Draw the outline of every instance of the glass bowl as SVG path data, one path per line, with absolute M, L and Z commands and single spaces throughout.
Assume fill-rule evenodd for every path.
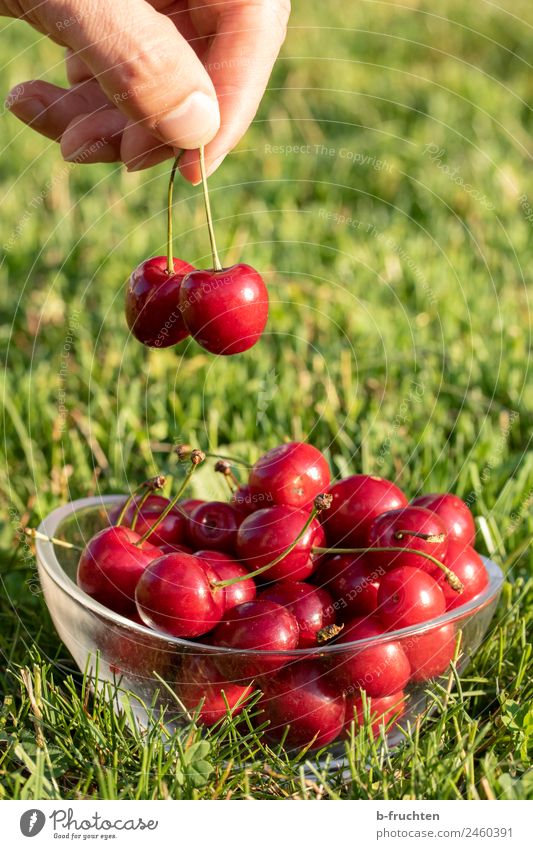
M 386 727 L 389 746 L 402 740 L 402 729 L 427 707 L 428 682 L 445 673 L 455 652 L 459 672 L 463 672 L 483 639 L 496 607 L 503 581 L 503 574 L 495 563 L 483 557 L 490 579 L 484 592 L 461 607 L 426 623 L 357 642 L 280 652 L 224 649 L 161 634 L 111 611 L 84 593 L 74 582 L 79 553 L 39 539 L 36 544 L 38 570 L 45 600 L 58 633 L 81 670 L 91 669 L 98 682 L 118 683 L 117 706 L 119 710 L 122 691 L 135 694 L 130 704 L 139 723 L 147 724 L 145 705 L 164 710 L 165 724 L 170 728 L 182 725 L 194 715 L 203 724 L 211 726 L 225 717 L 228 706 L 236 715 L 251 693 L 261 689 L 263 695 L 255 708 L 257 721 L 270 741 L 282 741 L 287 748 L 300 747 L 313 740 L 313 747 L 318 748 L 337 742 L 327 753 L 339 758 L 344 751 L 343 739 L 352 719 L 370 716 L 376 734 L 382 722 Z M 51 512 L 39 526 L 38 532 L 83 546 L 94 533 L 107 525 L 109 510 L 125 496 L 117 495 L 76 500 Z M 409 659 L 407 681 L 398 663 L 398 644 Z M 372 698 L 361 698 L 360 686 Z

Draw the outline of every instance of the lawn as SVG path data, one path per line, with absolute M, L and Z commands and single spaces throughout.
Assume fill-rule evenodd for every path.
M 164 253 L 167 164 L 129 176 L 117 165 L 74 166 L 63 163 L 55 144 L 36 136 L 3 110 L 0 167 L 1 206 L 0 329 L 2 348 L 1 520 L 0 550 L 3 597 L 1 629 L 0 791 L 5 798 L 206 798 L 519 799 L 533 796 L 530 750 L 533 728 L 531 635 L 533 486 L 530 274 L 533 261 L 532 84 L 533 13 L 527 0 L 500 3 L 426 2 L 297 4 L 288 38 L 253 127 L 210 182 L 218 245 L 226 266 L 242 258 L 263 272 L 273 299 L 267 332 L 258 346 L 237 358 L 214 358 L 194 345 L 149 352 L 128 335 L 123 312 L 123 287 L 132 267 L 149 254 Z M 112 713 L 110 692 L 93 698 L 51 625 L 36 577 L 35 562 L 20 533 L 69 498 L 120 491 L 160 470 L 167 461 L 157 443 L 177 440 L 254 457 L 285 438 L 309 440 L 325 452 L 336 475 L 361 471 L 392 477 L 409 494 L 450 489 L 468 500 L 478 520 L 478 549 L 503 565 L 507 578 L 497 614 L 475 660 L 454 691 L 436 693 L 435 708 L 396 752 L 378 748 L 363 731 L 348 749 L 349 774 L 323 774 L 311 755 L 293 761 L 265 748 L 245 724 L 226 724 L 211 735 L 192 728 L 165 741 L 156 725 L 144 736 Z M 1 96 L 19 81 L 41 75 L 62 82 L 61 51 L 22 24 L 2 20 Z M 178 181 L 174 194 L 175 253 L 198 265 L 209 264 L 209 246 L 200 189 Z

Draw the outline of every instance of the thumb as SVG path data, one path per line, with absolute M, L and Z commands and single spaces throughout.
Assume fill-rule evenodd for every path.
M 219 129 L 220 119 L 217 97 L 212 83 L 200 60 L 169 18 L 159 13 L 150 5 L 142 0 L 129 0 L 119 3 L 110 3 L 106 0 L 92 0 L 89 14 L 85 0 L 71 5 L 80 7 L 77 21 L 63 33 L 65 42 L 89 68 L 112 103 L 132 121 L 150 131 L 165 144 L 177 148 L 195 149 L 211 140 Z

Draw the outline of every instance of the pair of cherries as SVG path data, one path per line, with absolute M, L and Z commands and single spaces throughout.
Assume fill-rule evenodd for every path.
M 213 354 L 232 355 L 245 351 L 255 345 L 263 333 L 268 317 L 268 293 L 264 282 L 258 272 L 249 265 L 240 263 L 227 268 L 222 267 L 217 253 L 206 181 L 203 153 L 201 148 L 200 157 L 205 206 L 213 259 L 213 269 L 196 269 L 188 263 L 173 256 L 172 245 L 172 194 L 178 159 L 174 164 L 171 174 L 168 193 L 167 256 L 152 257 L 142 262 L 132 273 L 127 285 L 125 307 L 127 323 L 134 336 L 145 345 L 158 348 L 176 345 L 190 335 L 205 349 Z
M 371 713 L 392 722 L 404 710 L 407 684 L 421 682 L 444 672 L 455 650 L 456 636 L 454 625 L 438 626 L 404 638 L 391 632 L 431 620 L 477 596 L 489 580 L 483 563 L 472 547 L 476 526 L 463 501 L 450 494 L 421 496 L 410 503 L 394 483 L 368 475 L 354 475 L 331 485 L 328 463 L 319 450 L 305 443 L 287 443 L 264 454 L 251 469 L 247 482 L 233 484 L 230 502 L 167 499 L 150 491 L 134 498 L 122 509 L 121 524 L 105 529 L 89 542 L 81 557 L 78 572 L 80 586 L 108 606 L 166 634 L 198 640 L 211 647 L 207 653 L 184 652 L 175 687 L 182 702 L 193 710 L 201 701 L 199 719 L 209 725 L 225 716 L 226 703 L 236 714 L 254 688 L 263 690 L 262 706 L 274 737 L 290 723 L 289 743 L 323 745 L 363 718 L 365 698 L 371 699 Z M 305 655 L 305 651 L 327 643 L 335 649 Z M 233 476 L 227 464 L 217 464 L 231 482 Z

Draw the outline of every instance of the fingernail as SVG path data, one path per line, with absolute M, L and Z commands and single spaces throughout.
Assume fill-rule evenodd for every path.
M 215 159 L 206 169 L 206 176 L 211 176 L 217 169 L 225 158 L 227 154 L 223 154 Z
M 44 104 L 38 99 L 34 97 L 15 100 L 7 105 L 9 109 L 14 115 L 25 123 L 36 127 L 43 123 L 46 111 Z
M 217 102 L 206 94 L 197 90 L 189 95 L 182 104 L 159 121 L 156 128 L 158 133 L 167 144 L 186 149 L 194 149 L 209 142 L 215 136 L 220 124 L 220 116 Z

